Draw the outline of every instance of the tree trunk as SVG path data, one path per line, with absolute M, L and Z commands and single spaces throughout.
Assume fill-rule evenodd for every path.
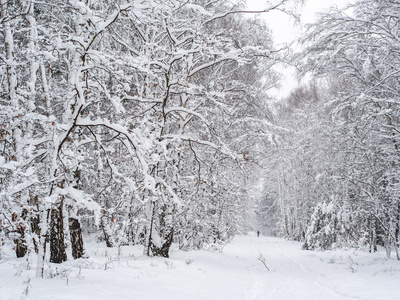
M 40 217 L 38 212 L 37 214 L 32 216 L 30 220 L 32 236 L 34 247 L 36 254 L 40 253 L 39 252 L 40 237 L 41 233 L 40 226 Z M 30 204 L 30 205 L 35 207 L 39 210 L 38 200 L 38 196 L 33 196 L 35 197 L 31 197 Z
M 154 203 L 151 222 L 149 239 L 148 240 L 148 246 L 147 255 L 159 256 L 169 258 L 169 250 L 173 241 L 174 229 L 172 219 L 172 212 L 167 212 L 167 207 L 165 206 L 161 208 L 161 214 L 158 215 L 156 212 L 156 203 Z M 153 235 L 159 235 L 159 238 L 153 240 Z M 155 231 L 158 230 L 158 232 Z
M 46 211 L 42 211 L 39 220 L 41 220 L 41 223 L 39 223 L 40 231 L 39 246 L 38 257 L 37 262 L 36 277 L 41 278 L 43 278 L 44 274 L 44 264 L 46 253 L 46 246 L 48 238 L 48 222 L 50 213 L 50 209 Z
M 12 106 L 17 107 L 18 105 L 17 92 L 16 94 L 17 84 L 17 79 L 15 67 L 16 65 L 14 61 L 14 43 L 12 30 L 10 26 L 10 20 L 12 20 L 12 16 L 9 15 L 8 9 L 8 5 L 9 1 L 5 0 L 0 0 L 0 9 L 2 22 L 4 41 L 5 58 L 6 65 L 8 84 L 8 88 L 9 88 L 8 92 L 11 102 Z
M 385 232 L 384 237 L 384 241 L 385 249 L 387 257 L 388 258 L 392 257 L 391 256 L 391 237 L 389 232 Z
M 160 246 L 159 247 L 155 245 L 151 242 L 150 244 L 150 248 L 152 253 L 152 255 L 157 256 L 166 257 L 164 258 L 169 258 L 169 250 L 171 246 L 173 239 L 173 227 L 165 237 L 164 243 Z
M 110 232 L 110 229 L 108 224 L 104 222 L 103 218 L 101 218 L 100 226 L 103 232 L 105 241 L 106 242 L 106 246 L 110 248 L 114 247 L 113 239 L 112 238 L 109 232 Z
M 14 241 L 16 245 L 15 248 L 17 258 L 19 258 L 24 257 L 27 251 L 27 246 L 25 238 L 25 232 L 24 230 L 20 225 L 17 230 L 18 235 L 19 233 L 19 238 L 15 239 Z
M 82 257 L 84 253 L 83 242 L 81 227 L 78 219 L 74 218 L 69 218 L 69 226 L 71 241 L 72 251 L 72 255 L 74 259 L 77 259 Z
M 63 201 L 61 201 L 56 208 L 51 209 L 50 232 L 50 262 L 55 263 L 61 263 L 67 260 L 67 255 L 66 255 L 64 239 L 63 222 L 63 216 L 62 212 L 63 206 Z
M 19 258 L 24 257 L 28 249 L 25 234 L 25 229 L 26 229 L 24 225 L 26 219 L 27 211 L 26 209 L 23 209 L 22 213 L 20 217 L 15 213 L 13 213 L 12 217 L 12 221 L 17 223 L 15 232 L 18 236 L 14 239 L 16 255 L 18 259 Z
M 146 231 L 148 232 L 148 236 L 146 239 L 146 243 L 145 247 L 146 251 L 146 255 L 149 256 L 151 255 L 152 247 L 153 244 L 152 239 L 153 229 L 154 225 L 155 211 L 155 203 L 153 203 L 153 207 L 150 219 L 150 228 L 147 228 Z M 150 202 L 150 206 L 151 208 L 151 203 L 153 202 Z
M 370 218 L 370 232 L 369 236 L 370 242 L 369 240 L 370 246 L 369 252 L 371 253 L 377 251 L 377 241 L 376 236 L 377 238 L 376 225 L 376 221 L 374 217 L 372 215 Z

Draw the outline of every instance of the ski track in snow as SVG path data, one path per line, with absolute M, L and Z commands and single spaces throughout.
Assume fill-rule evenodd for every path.
M 250 236 L 238 236 L 220 252 L 195 251 L 185 252 L 173 249 L 170 259 L 144 257 L 140 247 L 123 247 L 121 257 L 117 258 L 117 249 L 107 249 L 104 245 L 88 244 L 90 258 L 86 260 L 68 262 L 62 265 L 52 265 L 52 269 L 68 275 L 49 279 L 38 279 L 34 277 L 35 270 L 27 270 L 27 260 L 11 258 L 0 263 L 0 300 L 29 299 L 41 300 L 84 299 L 106 299 L 191 300 L 209 299 L 218 300 L 266 300 L 270 299 L 345 300 L 389 300 L 400 299 L 400 262 L 394 259 L 386 259 L 383 252 L 371 254 L 353 250 L 345 250 L 318 252 L 301 250 L 301 244 L 276 238 Z M 270 271 L 259 260 L 260 254 L 265 258 L 265 262 Z M 28 296 L 22 295 L 28 286 Z M 36 265 L 31 260 L 30 265 Z

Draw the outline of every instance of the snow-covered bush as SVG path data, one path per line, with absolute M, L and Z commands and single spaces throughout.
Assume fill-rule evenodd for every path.
M 334 204 L 331 202 L 327 204 L 324 202 L 318 204 L 313 213 L 311 217 L 311 221 L 306 233 L 303 249 L 310 250 L 317 249 L 326 250 L 331 248 L 336 241 L 337 237 L 337 217 Z

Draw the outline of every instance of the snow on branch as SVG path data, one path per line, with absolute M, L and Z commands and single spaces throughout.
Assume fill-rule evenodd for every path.
M 207 24 L 218 19 L 223 18 L 229 15 L 234 14 L 257 14 L 269 12 L 273 10 L 281 10 L 280 7 L 281 6 L 289 0 L 282 0 L 276 4 L 269 6 L 271 7 L 266 8 L 263 10 L 250 11 L 242 10 L 238 10 L 226 12 L 222 14 L 217 15 L 211 18 L 204 23 Z
M 92 196 L 88 194 L 81 190 L 76 189 L 71 186 L 67 186 L 69 187 L 61 188 L 56 188 L 55 193 L 52 197 L 57 197 L 57 195 L 68 196 L 75 201 L 78 207 L 85 208 L 95 213 L 95 222 L 97 226 L 99 223 L 99 218 L 102 208 L 97 202 L 93 201 Z
M 227 156 L 228 156 L 235 160 L 237 159 L 236 155 L 225 146 L 224 145 L 220 145 L 220 146 L 208 141 L 202 140 L 197 138 L 193 138 L 188 136 L 180 135 L 169 134 L 167 135 L 163 135 L 162 138 L 165 139 L 182 140 L 195 143 L 200 144 L 211 147 L 212 148 Z
M 172 107 L 164 110 L 166 115 L 170 113 L 175 111 L 179 111 L 187 113 L 188 115 L 192 115 L 197 117 L 201 120 L 206 124 L 209 125 L 209 122 L 205 119 L 203 115 L 200 114 L 193 110 L 183 107 Z

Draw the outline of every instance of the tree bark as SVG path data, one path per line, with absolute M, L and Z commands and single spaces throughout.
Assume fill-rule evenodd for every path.
M 150 233 L 148 243 L 148 255 L 159 256 L 169 258 L 169 250 L 173 241 L 174 229 L 173 222 L 167 220 L 167 214 L 169 217 L 171 213 L 167 213 L 167 209 L 166 206 L 161 208 L 162 212 L 159 216 L 156 212 L 156 203 L 154 203 L 152 214 L 152 217 L 150 229 Z M 159 231 L 158 233 L 161 238 L 162 242 L 157 245 L 154 243 L 153 236 L 155 230 L 157 230 L 157 226 Z M 157 217 L 157 221 L 158 227 L 154 222 Z
M 166 235 L 164 243 L 159 247 L 155 245 L 151 242 L 150 244 L 150 248 L 152 253 L 152 255 L 157 256 L 166 257 L 164 258 L 169 258 L 169 250 L 171 246 L 173 239 L 173 228 L 171 228 L 167 235 Z
M 25 209 L 24 208 L 20 217 L 19 218 L 15 212 L 12 216 L 12 221 L 16 222 L 18 223 L 15 232 L 18 236 L 14 239 L 16 256 L 19 258 L 24 257 L 27 251 L 27 244 L 25 234 L 25 230 L 24 221 L 26 220 L 27 210 Z
M 40 222 L 41 222 L 39 213 L 38 196 L 31 197 L 30 204 L 30 205 L 34 207 L 38 210 L 38 213 L 30 218 L 30 221 L 32 236 L 34 247 L 34 249 L 37 255 L 39 253 L 40 235 L 41 235 Z
M 18 234 L 19 234 L 19 238 L 15 239 L 14 241 L 16 245 L 15 248 L 17 258 L 20 258 L 25 256 L 27 251 L 27 246 L 25 238 L 25 232 L 24 230 L 20 225 L 17 230 Z
M 109 226 L 104 220 L 102 216 L 100 224 L 101 230 L 102 230 L 104 235 L 104 239 L 108 248 L 110 248 L 114 247 L 114 243 L 112 238 L 109 232 Z
M 81 227 L 78 219 L 74 218 L 69 218 L 69 226 L 71 241 L 72 251 L 72 255 L 74 259 L 77 259 L 82 257 L 84 253 L 83 242 Z
M 51 209 L 50 232 L 50 262 L 55 263 L 61 263 L 67 260 L 67 255 L 66 255 L 64 239 L 63 222 L 63 216 L 62 211 L 63 205 L 63 201 L 61 201 L 56 208 Z
M 41 220 L 41 223 L 39 223 L 40 230 L 39 245 L 38 257 L 37 262 L 36 277 L 41 278 L 43 278 L 44 274 L 44 264 L 46 253 L 46 246 L 48 238 L 48 223 L 50 212 L 50 210 L 44 210 L 46 211 L 42 211 L 39 220 Z
M 0 7 L 1 17 L 3 25 L 4 45 L 5 49 L 6 65 L 9 92 L 9 96 L 11 101 L 12 106 L 16 107 L 18 106 L 18 102 L 16 90 L 17 86 L 17 80 L 14 59 L 14 43 L 12 30 L 10 26 L 10 18 L 8 10 L 8 2 L 10 1 L 4 0 L 0 0 Z

